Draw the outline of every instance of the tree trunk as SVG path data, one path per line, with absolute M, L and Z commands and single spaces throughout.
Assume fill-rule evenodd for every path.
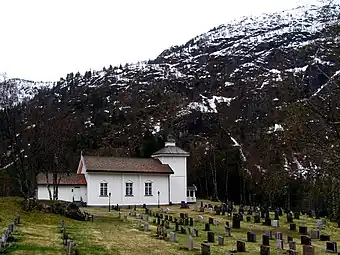
M 214 152 L 212 152 L 212 156 L 213 158 L 211 162 L 210 160 L 210 165 L 212 177 L 213 190 L 212 199 L 214 201 L 219 201 L 218 195 L 217 178 L 216 162 Z
M 227 204 L 228 200 L 228 185 L 229 177 L 229 173 L 228 168 L 225 172 L 225 201 Z

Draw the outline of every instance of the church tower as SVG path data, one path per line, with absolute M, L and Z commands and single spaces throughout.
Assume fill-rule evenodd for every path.
M 170 185 L 169 196 L 169 201 L 175 204 L 179 204 L 183 201 L 187 202 L 187 157 L 191 155 L 187 152 L 176 146 L 175 140 L 173 136 L 169 135 L 167 141 L 165 143 L 165 147 L 154 153 L 151 157 L 155 158 L 160 160 L 162 164 L 167 164 L 171 167 L 175 174 L 171 174 L 169 178 Z

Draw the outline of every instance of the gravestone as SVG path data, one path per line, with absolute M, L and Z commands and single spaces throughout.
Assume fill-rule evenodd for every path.
M 276 239 L 277 240 L 283 240 L 283 233 L 281 232 L 277 232 L 275 233 Z
M 218 236 L 218 244 L 219 246 L 223 246 L 224 244 L 224 237 L 222 236 Z
M 176 233 L 174 232 L 170 232 L 170 241 L 172 242 L 176 242 Z
M 275 239 L 273 237 L 273 232 L 270 230 L 266 230 L 265 233 L 265 235 L 269 236 L 270 240 L 271 240 Z
M 294 212 L 294 219 L 300 219 L 300 212 Z
M 181 226 L 181 234 L 186 234 L 186 230 L 184 226 Z
M 150 223 L 146 222 L 144 224 L 144 231 L 147 232 L 149 231 L 149 224 Z
M 275 218 L 273 219 L 278 221 L 279 219 L 279 215 L 278 211 L 275 211 L 274 217 Z
M 256 242 L 256 233 L 252 232 L 247 232 L 247 242 Z
M 240 229 L 241 228 L 241 224 L 240 219 L 238 214 L 234 214 L 233 216 L 232 223 L 232 228 L 236 229 Z
M 237 252 L 246 252 L 245 246 L 245 242 L 241 241 L 237 241 L 237 245 L 236 243 L 237 247 Z
M 194 237 L 198 237 L 198 230 L 199 229 L 195 228 L 193 230 L 193 235 Z
M 225 226 L 225 229 L 226 237 L 231 237 L 231 228 L 227 226 Z
M 207 234 L 207 238 L 209 243 L 214 243 L 215 241 L 214 232 L 209 231 Z
M 230 227 L 229 221 L 226 221 L 225 226 Z
M 308 234 L 308 231 L 306 226 L 299 226 L 299 234 L 306 235 Z
M 260 255 L 270 255 L 270 246 L 262 245 L 260 247 Z
M 300 236 L 301 240 L 301 245 L 311 245 L 311 240 L 308 236 L 302 235 Z
M 315 251 L 314 246 L 310 245 L 303 245 L 303 255 L 314 255 L 315 253 Z
M 279 227 L 279 220 L 272 220 L 272 221 L 271 224 L 272 222 L 272 227 Z
M 320 234 L 320 241 L 330 241 L 330 235 L 326 234 Z
M 175 231 L 178 232 L 179 230 L 179 225 L 176 221 L 175 226 Z
M 189 226 L 193 226 L 193 218 L 191 216 L 189 219 Z
M 173 220 L 173 218 L 170 214 L 169 216 L 169 221 L 172 222 Z
M 263 224 L 263 225 L 267 226 L 271 226 L 272 225 L 271 220 L 270 218 L 265 218 L 265 220 Z
M 270 237 L 267 235 L 262 235 L 262 245 L 265 246 L 270 246 Z
M 254 216 L 254 223 L 261 223 L 261 221 L 260 214 L 259 216 L 258 214 Z
M 337 244 L 338 243 L 334 242 L 327 241 L 326 244 L 326 252 L 337 253 Z
M 293 215 L 291 213 L 287 213 L 287 223 L 293 223 Z
M 246 219 L 247 222 L 250 222 L 251 221 L 251 217 L 249 216 L 247 216 Z
M 210 246 L 210 245 L 211 244 L 207 243 L 203 242 L 205 243 L 201 243 L 201 255 L 211 255 Z
M 165 228 L 169 229 L 170 227 L 169 221 L 165 221 L 164 224 Z
M 299 255 L 298 251 L 296 250 L 288 250 L 288 255 Z
M 316 228 L 320 230 L 320 229 L 324 229 L 324 220 L 320 219 L 319 218 L 316 222 Z
M 209 223 L 205 223 L 205 227 L 204 231 L 210 231 L 210 224 Z
M 318 230 L 312 230 L 311 229 L 310 234 L 311 239 L 319 239 L 320 237 L 320 231 Z
M 189 235 L 188 242 L 188 249 L 189 251 L 193 250 L 194 246 L 194 241 L 192 237 L 190 236 Z
M 293 237 L 289 236 L 287 236 L 287 241 L 288 243 L 292 241 L 293 241 Z
M 296 250 L 296 242 L 292 241 L 288 243 L 289 245 L 289 250 Z
M 283 250 L 283 240 L 277 239 L 276 242 L 276 248 L 280 250 Z
M 187 226 L 189 225 L 189 221 L 188 218 L 185 218 L 184 221 L 184 225 Z
M 289 226 L 289 230 L 292 231 L 296 231 L 296 224 L 294 223 L 290 223 Z
M 214 218 L 210 217 L 209 218 L 209 224 L 213 224 L 214 222 Z

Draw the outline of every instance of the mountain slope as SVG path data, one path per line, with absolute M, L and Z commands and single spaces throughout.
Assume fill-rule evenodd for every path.
M 100 71 L 87 72 L 83 75 L 70 73 L 65 79 L 61 79 L 51 90 L 39 92 L 28 104 L 28 109 L 46 109 L 70 120 L 75 130 L 73 134 L 78 143 L 69 149 L 77 153 L 82 148 L 92 153 L 119 154 L 134 156 L 147 156 L 149 152 L 145 152 L 146 141 L 153 141 L 152 149 L 160 145 L 149 137 L 161 138 L 171 130 L 179 139 L 179 144 L 197 156 L 190 159 L 192 170 L 190 174 L 191 182 L 200 183 L 205 178 L 204 169 L 213 167 L 208 163 L 217 152 L 220 157 L 217 168 L 221 175 L 227 165 L 236 173 L 240 167 L 245 168 L 247 173 L 262 174 L 272 169 L 300 169 L 302 164 L 320 164 L 312 161 L 311 157 L 306 157 L 308 146 L 293 144 L 291 136 L 296 135 L 296 119 L 292 119 L 291 106 L 297 103 L 313 101 L 321 109 L 338 86 L 340 66 L 339 53 L 340 45 L 339 4 L 302 7 L 287 11 L 255 17 L 246 17 L 226 25 L 222 25 L 194 38 L 181 46 L 176 46 L 164 51 L 155 60 L 116 67 L 111 66 Z M 314 127 L 313 133 L 323 130 L 323 137 L 337 137 L 333 129 L 320 125 Z M 30 116 L 27 126 L 38 120 Z

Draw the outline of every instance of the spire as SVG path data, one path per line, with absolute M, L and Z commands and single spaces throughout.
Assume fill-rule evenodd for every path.
M 176 142 L 174 136 L 171 134 L 170 133 L 167 137 L 167 141 L 165 143 L 165 147 L 172 146 L 176 146 Z

